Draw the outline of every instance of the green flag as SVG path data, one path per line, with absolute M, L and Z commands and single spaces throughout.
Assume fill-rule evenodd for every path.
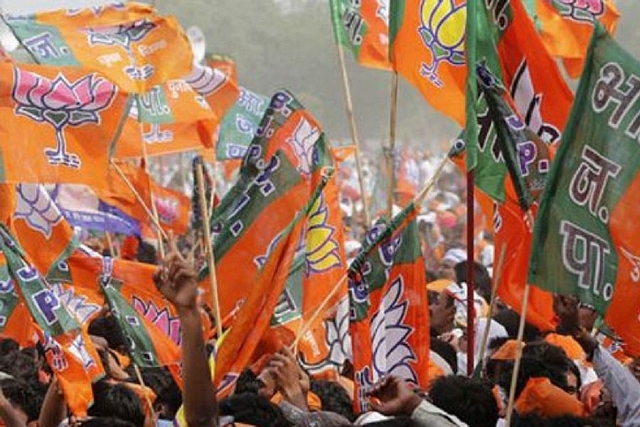
M 596 309 L 636 353 L 640 352 L 640 340 L 637 314 L 640 303 L 637 287 L 640 282 L 640 242 L 637 238 L 640 198 L 640 180 L 637 175 L 640 168 L 640 63 L 616 43 L 602 28 L 598 27 L 594 33 L 571 115 L 548 179 L 535 225 L 532 256 L 530 262 L 529 281 L 546 290 L 563 294 L 573 294 Z

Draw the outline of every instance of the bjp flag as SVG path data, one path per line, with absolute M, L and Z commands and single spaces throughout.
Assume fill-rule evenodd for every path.
M 115 157 L 119 158 L 140 157 L 173 153 L 200 149 L 204 147 L 212 147 L 215 128 L 219 125 L 221 118 L 214 113 L 205 99 L 192 88 L 184 79 L 174 79 L 152 88 L 146 93 L 142 95 L 137 95 L 128 116 L 121 138 L 118 142 L 115 152 Z
M 415 86 L 430 104 L 439 111 L 455 120 L 460 126 L 465 124 L 465 94 L 464 89 L 467 73 L 465 53 L 466 0 L 406 0 L 390 2 L 390 53 L 393 69 L 401 75 L 410 83 Z
M 18 65 L 7 62 L 0 62 L 0 113 L 3 118 L 0 124 L 0 182 L 9 183 L 31 182 L 40 183 L 83 183 L 97 187 L 105 185 L 109 150 L 117 139 L 128 107 L 127 97 L 101 74 L 76 67 L 48 67 L 33 65 Z
M 121 2 L 98 6 L 83 8 L 71 8 L 64 10 L 57 10 L 42 12 L 32 16 L 40 23 L 58 27 L 72 27 L 85 26 L 89 22 L 94 26 L 112 25 L 133 20 L 146 18 L 155 15 L 155 10 L 149 5 L 143 3 L 133 2 Z
M 578 78 L 581 74 L 588 45 L 594 29 L 594 25 L 598 23 L 604 27 L 610 34 L 614 34 L 620 14 L 615 5 L 613 0 L 598 0 L 594 1 L 572 0 L 551 1 L 547 0 L 536 0 L 534 13 L 538 29 L 545 46 L 550 54 L 556 57 L 562 58 L 568 74 L 573 78 Z
M 187 196 L 180 192 L 160 185 L 152 181 L 151 188 L 152 199 L 158 213 L 159 222 L 163 229 L 167 231 L 172 230 L 176 235 L 181 235 L 186 233 L 188 229 L 191 212 L 191 200 Z
M 125 92 L 142 94 L 148 92 L 151 88 L 168 80 L 179 78 L 190 72 L 193 59 L 192 52 L 187 38 L 177 21 L 171 17 L 149 16 L 124 22 L 104 24 L 92 22 L 88 13 L 86 20 L 78 19 L 74 21 L 74 25 L 53 25 L 40 21 L 39 14 L 24 16 L 8 16 L 6 22 L 20 42 L 39 64 L 61 66 L 81 66 L 101 72 Z M 65 10 L 58 14 L 66 14 Z
M 206 65 L 194 64 L 193 68 L 189 74 L 183 78 L 194 90 L 205 98 L 215 116 L 221 121 L 227 112 L 236 102 L 240 94 L 240 88 L 237 81 L 237 70 L 234 62 L 225 58 L 215 56 L 208 59 Z

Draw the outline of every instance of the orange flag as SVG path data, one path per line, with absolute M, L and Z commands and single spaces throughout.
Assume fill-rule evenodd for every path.
M 394 69 L 418 89 L 434 108 L 453 119 L 461 125 L 465 123 L 465 94 L 464 89 L 467 72 L 465 53 L 466 0 L 408 0 L 391 2 L 390 19 L 390 55 Z
M 208 60 L 206 65 L 195 64 L 190 73 L 184 78 L 191 86 L 194 90 L 205 98 L 211 109 L 218 120 L 218 125 L 226 113 L 235 103 L 240 93 L 240 89 L 237 80 L 237 70 L 234 62 L 228 59 L 217 57 L 213 57 Z
M 182 77 L 190 72 L 193 59 L 192 51 L 186 36 L 176 20 L 171 17 L 150 16 L 125 22 L 93 23 L 89 12 L 84 19 L 76 18 L 52 29 L 51 24 L 40 21 L 39 15 L 9 17 L 6 21 L 16 36 L 38 63 L 50 65 L 84 66 L 89 69 L 100 71 L 125 92 L 143 94 L 165 81 Z M 57 11 L 59 17 L 49 18 L 58 21 L 63 20 L 68 11 Z
M 594 23 L 599 22 L 610 34 L 614 34 L 620 14 L 612 0 L 597 0 L 593 1 L 577 0 L 535 0 L 535 16 L 542 39 L 547 49 L 551 55 L 562 58 L 568 74 L 574 79 L 579 77 L 582 71 L 587 50 L 593 31 Z
M 269 326 L 274 310 L 287 281 L 302 229 L 303 221 L 298 217 L 276 245 L 270 254 L 264 266 L 257 276 L 251 292 L 247 296 L 230 330 L 224 338 L 216 360 L 215 375 L 219 395 L 227 395 L 232 391 L 232 387 L 243 369 L 250 363 L 255 350 L 263 335 Z
M 203 97 L 194 90 L 185 80 L 177 79 L 168 81 L 152 89 L 144 95 L 137 96 L 126 122 L 121 139 L 118 142 L 115 153 L 115 157 L 145 157 L 145 151 L 149 155 L 159 155 L 199 149 L 206 147 L 212 147 L 214 130 L 220 121 L 220 117 L 215 114 Z
M 108 187 L 95 189 L 96 193 L 101 200 L 118 209 L 129 216 L 141 222 L 146 221 L 148 217 L 138 198 L 112 166 L 108 172 Z M 151 208 L 151 180 L 144 167 L 135 162 L 115 161 L 147 207 Z
M 3 118 L 0 124 L 0 156 L 3 160 L 0 169 L 0 182 L 83 183 L 98 187 L 105 184 L 109 149 L 118 138 L 123 119 L 128 108 L 127 97 L 105 78 L 99 74 L 82 68 L 67 68 L 26 65 L 15 65 L 9 62 L 0 62 L 0 113 Z
M 37 20 L 39 23 L 64 27 L 72 27 L 85 26 L 88 21 L 94 26 L 112 25 L 133 20 L 149 17 L 155 14 L 155 10 L 149 5 L 143 3 L 133 2 L 121 2 L 98 6 L 83 8 L 72 8 L 64 10 L 58 10 L 43 12 L 37 14 Z
M 181 235 L 186 233 L 188 229 L 191 212 L 191 202 L 190 198 L 180 192 L 160 185 L 152 181 L 152 198 L 157 210 L 160 223 L 165 231 L 172 231 L 177 235 Z M 151 226 L 147 220 L 147 226 Z

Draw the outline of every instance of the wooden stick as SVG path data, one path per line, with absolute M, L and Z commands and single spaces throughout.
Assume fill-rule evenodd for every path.
M 298 333 L 294 342 L 291 348 L 293 349 L 297 349 L 300 341 L 304 335 L 308 332 L 312 325 L 322 312 L 327 306 L 331 300 L 336 294 L 344 283 L 348 278 L 348 273 L 345 273 L 342 278 L 338 281 L 334 287 L 320 304 L 309 319 L 299 328 Z
M 142 376 L 138 364 L 133 363 L 134 370 L 139 384 L 142 386 L 145 400 L 150 410 L 151 415 L 153 419 L 156 419 L 156 414 L 152 403 L 149 395 L 147 386 L 146 386 Z
M 350 87 L 347 70 L 345 64 L 344 51 L 343 47 L 340 43 L 336 43 L 338 51 L 339 62 L 341 69 L 346 102 L 346 110 L 350 128 L 353 144 L 356 148 L 355 154 L 356 166 L 362 201 L 365 220 L 365 229 L 368 229 L 371 225 L 371 221 L 367 198 L 366 194 L 363 174 L 361 160 L 361 153 L 360 146 L 353 109 Z
M 205 249 L 207 256 L 207 261 L 209 269 L 209 276 L 212 296 L 212 300 L 217 333 L 218 337 L 222 337 L 222 321 L 220 309 L 217 279 L 215 268 L 215 260 L 209 221 L 208 206 L 206 198 L 205 186 L 204 181 L 203 162 L 199 162 L 196 167 L 201 213 L 203 220 L 203 229 L 205 245 Z M 215 194 L 215 189 L 212 189 L 212 194 Z
M 151 210 L 146 204 L 142 197 L 131 183 L 117 163 L 112 159 L 110 162 L 120 177 L 134 195 L 155 227 L 158 232 L 162 234 L 165 239 L 169 239 L 167 235 L 162 228 L 157 219 L 154 215 Z
M 482 372 L 484 372 L 486 368 L 486 364 L 485 355 L 488 342 L 488 338 L 493 314 L 494 314 L 497 296 L 497 291 L 501 278 L 505 255 L 506 255 L 506 244 L 501 247 L 497 266 L 497 270 L 494 271 L 490 302 L 487 318 L 487 323 L 482 337 L 479 355 L 479 360 L 482 364 Z
M 466 200 L 467 234 L 467 266 L 466 264 L 467 275 L 466 279 L 467 289 L 467 375 L 472 376 L 475 366 L 474 360 L 475 342 L 475 306 L 474 302 L 475 290 L 474 270 L 475 229 L 474 225 L 475 213 L 475 198 L 474 171 L 472 170 L 467 172 L 467 196 Z
M 397 72 L 392 72 L 392 79 L 390 105 L 389 141 L 389 151 L 387 157 L 388 192 L 387 197 L 387 212 L 388 218 L 393 218 L 393 208 L 395 197 L 395 157 L 396 135 L 397 111 L 398 87 L 398 76 Z
M 441 174 L 448 162 L 448 157 L 445 156 L 439 165 L 434 174 L 431 178 L 414 199 L 414 203 L 417 205 L 421 204 L 424 199 L 429 193 L 436 183 Z
M 106 238 L 110 253 L 110 255 L 112 258 L 116 258 L 117 257 L 115 251 L 112 239 L 110 233 L 107 231 L 105 231 L 105 238 Z
M 506 418 L 506 426 L 509 427 L 511 423 L 515 400 L 516 385 L 522 357 L 523 339 L 524 330 L 526 322 L 526 316 L 528 304 L 530 285 L 526 283 L 522 301 L 522 307 L 517 339 L 516 357 L 511 380 Z
M 166 253 L 164 245 L 163 237 L 167 235 L 165 234 L 161 226 L 156 229 L 158 243 L 158 247 L 161 258 L 165 258 Z M 160 225 L 159 217 L 156 204 L 154 198 L 153 189 L 150 185 L 149 191 L 150 195 L 152 212 L 155 220 L 158 225 Z M 149 175 L 149 161 L 147 151 L 146 143 L 143 139 L 142 144 L 143 159 L 144 161 L 146 170 Z M 142 123 L 140 123 L 141 129 L 142 127 Z

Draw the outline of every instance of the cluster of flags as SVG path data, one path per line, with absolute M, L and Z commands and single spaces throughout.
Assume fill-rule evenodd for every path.
M 83 415 L 91 403 L 91 383 L 105 374 L 86 327 L 107 306 L 127 339 L 129 356 L 137 366 L 167 366 L 179 381 L 180 323 L 174 311 L 152 284 L 153 266 L 99 254 L 80 244 L 71 226 L 148 237 L 157 227 L 182 235 L 191 223 L 212 232 L 214 265 L 204 264 L 198 276 L 204 304 L 214 299 L 208 276 L 215 267 L 221 324 L 226 331 L 217 350 L 214 380 L 221 395 L 229 392 L 245 366 L 259 366 L 263 356 L 284 345 L 295 348 L 304 367 L 315 376 L 337 376 L 348 357 L 354 366 L 356 404 L 364 409 L 366 391 L 383 375 L 395 374 L 421 385 L 428 384 L 429 328 L 424 262 L 416 221 L 418 184 L 412 178 L 410 159 L 403 159 L 398 168 L 406 201 L 400 214 L 372 225 L 354 262 L 347 264 L 336 171 L 343 155 L 333 148 L 318 122 L 287 89 L 268 98 L 238 85 L 234 63 L 214 56 L 195 64 L 186 35 L 175 21 L 142 4 L 131 3 L 3 18 L 38 64 L 17 64 L 7 57 L 0 64 L 0 266 L 0 334 L 25 344 L 37 342 L 52 366 L 73 413 Z M 640 134 L 640 64 L 609 37 L 619 15 L 610 1 L 513 0 L 504 3 L 455 0 L 330 1 L 336 42 L 348 48 L 362 65 L 398 73 L 418 89 L 429 103 L 464 127 L 450 155 L 461 168 L 475 171 L 478 198 L 493 216 L 497 250 L 507 254 L 499 274 L 499 297 L 519 311 L 524 285 L 532 284 L 527 320 L 546 330 L 553 328 L 551 292 L 574 294 L 593 306 L 624 341 L 629 354 L 640 354 L 638 299 L 633 290 L 640 279 L 640 249 L 632 240 L 637 193 L 637 145 Z M 204 175 L 205 200 L 193 199 L 154 182 L 145 169 L 148 156 L 194 151 L 238 165 L 236 182 L 221 200 L 214 199 L 214 183 Z M 569 75 L 582 77 L 575 100 L 555 62 L 560 57 Z M 215 206 L 208 218 L 201 217 L 202 202 Z

